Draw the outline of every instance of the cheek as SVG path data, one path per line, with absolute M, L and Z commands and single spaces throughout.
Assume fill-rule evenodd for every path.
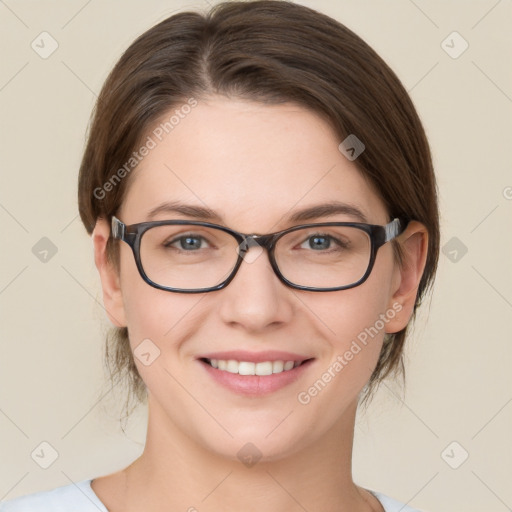
M 193 320 L 195 312 L 194 307 L 201 300 L 202 294 L 182 294 L 172 293 L 154 288 L 145 282 L 140 275 L 131 254 L 127 254 L 122 260 L 121 273 L 121 285 L 123 297 L 123 301 L 132 350 L 137 354 L 137 348 L 142 342 L 149 343 L 145 340 L 150 340 L 158 349 L 163 356 L 173 348 L 173 339 L 177 339 L 177 332 L 182 337 L 185 333 L 181 332 L 185 324 L 192 329 L 197 324 Z
M 323 320 L 328 330 L 329 355 L 326 359 L 332 363 L 328 368 L 319 370 L 343 374 L 344 386 L 361 388 L 370 376 L 377 362 L 382 345 L 385 329 L 385 324 L 381 319 L 385 311 L 387 297 L 363 286 L 361 287 L 334 293 L 339 293 L 339 300 L 326 299 L 324 307 L 317 303 Z
M 325 336 L 323 347 L 326 352 L 322 356 L 317 368 L 312 377 L 299 392 L 296 398 L 304 421 L 314 422 L 313 430 L 319 434 L 328 430 L 344 418 L 346 411 L 356 402 L 361 391 L 368 382 L 378 361 L 385 333 L 385 322 L 382 315 L 386 316 L 387 294 L 382 292 L 383 286 L 378 287 L 376 281 L 350 290 L 334 292 L 336 299 L 326 297 L 311 304 L 325 325 L 324 331 L 330 334 Z
M 376 262 L 372 273 L 365 283 L 355 288 L 315 296 L 305 295 L 301 298 L 313 322 L 316 317 L 316 324 L 321 330 L 320 335 L 328 342 L 323 345 L 326 352 L 322 360 L 330 362 L 324 367 L 318 369 L 320 380 L 336 381 L 338 386 L 355 391 L 360 389 L 366 384 L 376 365 L 381 351 L 387 324 L 395 318 L 398 310 L 389 307 L 392 287 L 392 259 L 384 253 L 382 258 Z M 331 377 L 336 374 L 336 379 Z
M 201 307 L 196 307 L 202 296 L 193 294 L 175 294 L 153 288 L 141 280 L 126 287 L 126 296 L 127 321 L 131 348 L 138 372 L 150 392 L 158 395 L 163 392 L 160 398 L 164 404 L 167 396 L 179 397 L 181 390 L 170 376 L 169 372 L 180 382 L 187 377 L 186 371 L 191 355 L 187 352 L 188 340 L 193 339 L 202 322 L 199 317 Z
M 385 310 L 389 307 L 391 292 L 391 280 L 392 276 L 387 266 L 385 272 L 380 271 L 384 265 L 379 266 L 376 264 L 372 273 L 363 284 L 355 288 L 311 296 L 304 296 L 302 300 L 311 312 L 316 315 L 325 328 L 325 332 L 334 347 L 339 350 L 348 349 L 352 341 L 359 340 L 364 344 L 367 336 L 371 339 L 378 337 L 376 331 L 384 335 L 386 323 L 382 321 L 383 317 L 388 321 L 394 318 L 394 311 L 390 313 Z

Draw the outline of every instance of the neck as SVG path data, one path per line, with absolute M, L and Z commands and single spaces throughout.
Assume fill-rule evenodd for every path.
M 352 447 L 357 403 L 350 407 L 339 424 L 319 438 L 317 442 L 287 456 L 271 461 L 263 459 L 251 466 L 242 464 L 238 459 L 232 460 L 206 449 L 169 422 L 163 411 L 150 397 L 147 438 L 143 454 L 123 472 L 123 494 L 126 498 L 123 510 L 127 511 L 144 509 L 156 512 L 172 510 L 181 510 L 191 512 L 229 512 L 234 511 L 303 512 L 307 510 L 322 510 L 328 512 L 368 512 L 372 510 L 382 510 L 376 499 L 353 483 L 351 472 Z

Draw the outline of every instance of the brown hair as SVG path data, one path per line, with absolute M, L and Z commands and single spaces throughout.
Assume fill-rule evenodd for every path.
M 429 232 L 428 252 L 425 270 L 420 283 L 414 312 L 433 282 L 439 253 L 439 226 L 437 192 L 430 151 L 422 125 L 409 96 L 394 72 L 363 40 L 339 22 L 312 9 L 286 1 L 225 2 L 216 5 L 208 13 L 184 12 L 169 17 L 140 36 L 124 53 L 104 84 L 96 105 L 79 174 L 78 198 L 80 215 L 87 231 L 91 233 L 99 217 L 109 220 L 121 206 L 129 178 L 120 172 L 153 125 L 174 107 L 214 93 L 268 103 L 295 102 L 319 114 L 331 125 L 341 140 L 354 133 L 367 147 L 355 163 L 383 200 L 390 217 L 405 216 L 423 223 Z M 112 383 L 129 378 L 129 391 L 138 402 L 145 398 L 145 386 L 135 366 L 129 344 L 127 328 L 113 329 L 106 345 L 106 356 Z M 407 328 L 397 333 L 386 335 L 380 357 L 365 391 L 364 402 L 371 395 L 378 382 L 392 373 L 404 377 L 402 354 Z M 116 246 L 110 238 L 107 248 L 110 260 L 117 265 Z

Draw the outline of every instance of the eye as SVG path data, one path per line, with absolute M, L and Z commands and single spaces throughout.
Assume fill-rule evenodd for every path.
M 318 233 L 319 234 L 310 235 L 300 246 L 300 248 L 305 249 L 311 249 L 315 251 L 339 250 L 346 248 L 347 244 L 332 236 L 331 235 Z
M 308 248 L 316 250 L 320 250 L 329 249 L 331 244 L 331 237 L 323 235 L 318 234 L 309 237 L 302 245 L 301 248 Z M 308 246 L 303 247 L 305 243 Z
M 200 249 L 206 248 L 208 245 L 205 238 L 200 236 L 190 235 L 185 235 L 175 238 L 171 241 L 164 243 L 165 247 L 171 247 L 187 251 L 194 251 Z

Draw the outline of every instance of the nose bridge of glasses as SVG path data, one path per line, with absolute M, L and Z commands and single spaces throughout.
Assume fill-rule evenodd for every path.
M 255 247 L 264 248 L 268 250 L 270 249 L 273 236 L 271 235 L 262 235 L 250 234 L 248 235 L 244 235 L 244 240 L 240 244 L 238 249 L 242 252 L 247 252 L 251 247 Z

